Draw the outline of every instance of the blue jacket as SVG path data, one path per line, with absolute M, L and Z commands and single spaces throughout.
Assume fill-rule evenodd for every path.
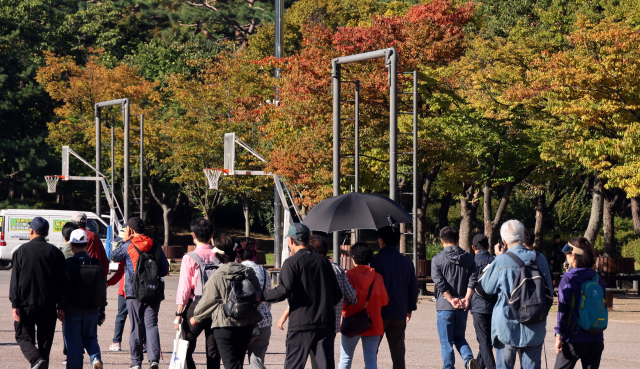
M 573 314 L 574 318 L 578 316 L 579 305 L 582 287 L 582 283 L 593 278 L 596 273 L 592 268 L 575 268 L 565 273 L 559 285 L 558 298 L 558 308 L 557 325 L 555 328 L 556 333 L 560 335 L 563 341 L 572 343 L 581 342 L 603 342 L 603 333 L 590 333 L 580 328 L 577 323 L 577 319 L 573 319 L 574 325 L 569 328 L 568 321 L 571 311 L 571 301 L 574 296 L 575 300 Z M 603 290 L 606 291 L 606 286 L 603 280 L 599 277 L 599 283 Z
M 117 262 L 124 260 L 126 260 L 125 274 L 125 286 L 124 290 L 126 298 L 135 298 L 133 294 L 134 266 L 134 261 L 132 261 L 132 254 L 137 262 L 137 253 L 132 244 L 133 242 L 139 250 L 146 253 L 155 247 L 160 248 L 161 254 L 160 260 L 158 262 L 159 271 L 158 272 L 160 277 L 163 277 L 167 275 L 169 271 L 169 263 L 160 245 L 148 237 L 141 235 L 137 235 L 129 241 L 123 244 L 112 253 L 112 259 Z
M 454 298 L 465 298 L 468 289 L 474 289 L 477 282 L 478 276 L 473 256 L 456 245 L 446 247 L 432 259 L 431 270 L 431 275 L 435 285 L 436 310 L 441 311 L 445 310 L 452 311 L 458 311 L 444 298 L 444 293 L 448 291 Z
M 480 314 L 492 314 L 495 304 L 497 300 L 497 295 L 489 299 L 482 298 L 478 294 L 474 293 L 471 299 L 471 313 Z M 485 268 L 495 260 L 495 257 L 490 254 L 487 250 L 481 250 L 476 253 L 474 260 L 479 277 Z
M 486 293 L 499 295 L 493 312 L 491 327 L 491 337 L 494 344 L 498 340 L 506 345 L 519 347 L 539 345 L 543 343 L 546 333 L 546 321 L 535 324 L 524 325 L 518 322 L 511 313 L 508 303 L 510 295 L 514 288 L 514 280 L 519 271 L 518 265 L 507 255 L 502 254 L 496 257 L 494 261 L 486 272 L 482 279 L 482 286 Z M 508 251 L 516 255 L 526 264 L 533 259 L 534 252 L 521 245 L 509 247 Z M 551 272 L 545 257 L 538 253 L 537 264 L 547 286 L 552 286 Z
M 406 319 L 408 313 L 417 310 L 418 287 L 416 274 L 412 261 L 405 256 L 400 254 L 396 246 L 385 246 L 374 256 L 370 264 L 373 269 L 383 277 L 385 286 L 389 296 L 389 303 L 383 307 L 381 313 L 383 319 Z

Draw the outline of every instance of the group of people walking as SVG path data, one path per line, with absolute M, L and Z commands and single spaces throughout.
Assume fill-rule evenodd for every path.
M 234 239 L 227 234 L 216 234 L 212 223 L 200 217 L 189 225 L 196 248 L 183 257 L 176 296 L 175 328 L 189 345 L 184 359 L 186 369 L 196 368 L 193 358 L 199 336 L 204 332 L 207 369 L 242 368 L 247 355 L 251 369 L 264 369 L 273 321 L 271 303 L 287 300 L 289 306 L 277 323 L 281 330 L 288 319 L 285 369 L 302 369 L 310 358 L 314 368 L 335 369 L 334 342 L 341 329 L 339 369 L 350 369 L 360 341 L 366 369 L 377 369 L 377 354 L 382 338 L 386 336 L 394 369 L 405 369 L 405 330 L 417 306 L 418 288 L 413 262 L 398 251 L 401 233 L 395 225 L 379 229 L 379 252 L 374 256 L 372 246 L 359 242 L 349 249 L 355 267 L 347 271 L 327 258 L 327 242 L 300 223 L 289 226 L 287 244 L 291 254 L 282 265 L 278 284 L 274 289 L 268 271 L 256 263 L 256 241 L 250 238 Z M 96 328 L 105 321 L 106 286 L 119 283 L 118 310 L 112 350 L 120 350 L 126 316 L 130 317 L 131 331 L 129 342 L 132 369 L 141 369 L 146 351 L 150 369 L 158 369 L 161 354 L 157 315 L 165 295 L 163 277 L 169 273 L 169 264 L 159 244 L 144 234 L 144 222 L 136 217 L 129 219 L 121 242 L 113 248 L 111 258 L 121 266 L 114 276 L 107 280 L 109 260 L 98 237 L 86 229 L 86 215 L 78 213 L 61 229 L 67 245 L 61 250 L 45 241 L 49 230 L 48 222 L 39 216 L 31 221 L 30 240 L 14 253 L 10 292 L 17 341 L 32 368 L 47 369 L 57 318 L 62 322 L 67 368 L 81 368 L 85 350 L 94 369 L 103 369 Z M 553 297 L 552 273 L 545 258 L 528 245 L 523 224 L 513 219 L 501 225 L 501 243 L 490 254 L 488 238 L 481 234 L 473 237 L 474 256 L 460 248 L 458 229 L 448 226 L 439 233 L 444 249 L 431 261 L 443 368 L 454 368 L 456 347 L 467 369 L 513 368 L 518 355 L 523 369 L 540 369 L 548 313 Z M 562 250 L 571 269 L 563 276 L 558 293 L 558 318 L 556 328 L 556 369 L 571 369 L 581 359 L 584 368 L 597 369 L 604 348 L 602 331 L 606 324 L 604 301 L 596 301 L 606 288 L 592 268 L 596 255 L 590 242 L 583 237 L 571 239 Z M 475 357 L 465 338 L 468 313 L 472 314 L 480 351 Z M 585 298 L 585 287 L 594 299 Z M 591 316 L 596 326 L 588 326 Z

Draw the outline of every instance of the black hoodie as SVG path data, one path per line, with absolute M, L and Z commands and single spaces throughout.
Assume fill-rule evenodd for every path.
M 444 292 L 448 291 L 455 298 L 464 298 L 468 289 L 474 289 L 478 278 L 474 257 L 456 245 L 447 247 L 433 258 L 431 275 L 435 285 L 436 310 L 457 310 L 448 302 L 444 296 Z

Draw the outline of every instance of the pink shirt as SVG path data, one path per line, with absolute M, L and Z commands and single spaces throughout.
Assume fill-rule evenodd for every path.
M 199 269 L 195 261 L 186 253 L 183 257 L 181 265 L 179 281 L 176 297 L 176 305 L 187 305 L 188 301 L 195 298 L 194 292 L 200 277 Z M 195 251 L 205 263 L 209 263 L 220 264 L 219 260 L 215 257 L 215 253 L 213 253 L 213 246 L 209 245 L 198 245 Z

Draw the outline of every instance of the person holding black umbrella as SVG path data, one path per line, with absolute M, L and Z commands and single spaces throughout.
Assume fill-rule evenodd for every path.
M 397 226 L 390 225 L 379 229 L 379 241 L 380 250 L 373 258 L 369 266 L 382 276 L 389 298 L 389 303 L 382 308 L 382 314 L 384 330 L 388 342 L 394 369 L 405 369 L 405 334 L 406 326 L 411 318 L 411 312 L 417 310 L 418 287 L 415 269 L 411 260 L 399 253 L 397 246 L 400 240 L 400 232 Z

